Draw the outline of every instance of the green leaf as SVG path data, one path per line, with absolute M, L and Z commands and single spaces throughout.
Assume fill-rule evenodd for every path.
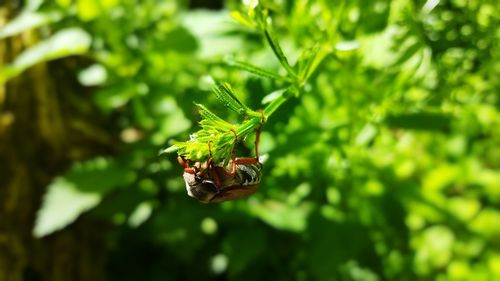
M 199 47 L 197 39 L 191 33 L 187 28 L 181 26 L 167 33 L 162 36 L 163 40 L 158 40 L 158 48 L 165 50 L 170 50 L 181 53 L 192 53 L 196 51 Z
M 93 64 L 80 72 L 78 75 L 78 79 L 81 84 L 85 86 L 96 86 L 101 85 L 105 83 L 107 78 L 107 72 L 106 68 L 99 64 Z
M 273 51 L 280 62 L 285 69 L 286 69 L 290 76 L 294 77 L 296 76 L 295 72 L 289 63 L 280 46 L 278 42 L 274 36 L 270 31 L 270 30 L 266 29 L 265 31 L 265 35 L 268 42 Z
M 100 157 L 78 163 L 77 162 L 65 176 L 68 181 L 72 182 L 81 190 L 91 192 L 98 192 L 103 193 L 108 192 L 116 187 L 125 186 L 134 181 L 136 177 L 135 173 L 125 166 L 114 159 Z
M 148 202 L 141 202 L 143 203 L 139 204 L 129 217 L 128 222 L 129 226 L 133 228 L 136 228 L 142 224 L 149 219 L 151 215 L 153 210 L 153 206 L 152 203 Z
M 56 178 L 49 186 L 44 198 L 42 206 L 38 212 L 34 230 L 35 237 L 41 237 L 63 228 L 77 219 L 80 214 L 95 207 L 101 200 L 102 196 L 115 188 L 130 184 L 136 177 L 135 173 L 117 162 L 116 160 L 100 157 L 85 161 L 75 164 L 64 176 Z
M 401 55 L 393 64 L 392 66 L 399 66 L 407 61 L 420 51 L 422 49 L 422 45 L 417 41 L 406 49 Z
M 196 104 L 196 105 L 199 109 L 200 115 L 201 115 L 203 119 L 200 123 L 205 122 L 208 126 L 209 124 L 214 126 L 218 129 L 225 131 L 229 131 L 235 128 L 234 127 L 234 126 L 228 122 L 227 122 L 210 111 L 204 106 L 200 104 Z
M 230 59 L 226 59 L 226 62 L 230 65 L 247 71 L 254 74 L 265 78 L 269 78 L 277 80 L 291 81 L 288 77 L 282 76 L 273 72 L 264 69 L 245 62 Z
M 205 58 L 212 58 L 216 56 L 237 52 L 243 48 L 246 44 L 242 37 L 230 35 L 235 31 L 235 24 L 234 24 L 226 11 L 213 11 L 196 9 L 182 14 L 180 19 L 181 21 L 181 25 L 188 30 L 190 34 L 196 38 L 197 44 L 197 51 L 198 57 Z
M 244 0 L 242 1 L 245 6 L 249 9 L 255 9 L 259 4 L 259 0 Z
M 15 35 L 25 31 L 31 29 L 38 27 L 50 22 L 60 20 L 60 14 L 55 12 L 51 13 L 47 13 L 33 12 L 25 11 L 11 21 L 0 29 L 0 39 Z
M 261 115 L 254 111 L 253 111 L 241 102 L 236 96 L 233 91 L 231 86 L 227 83 L 221 83 L 221 84 L 214 86 L 213 90 L 220 102 L 225 106 L 229 108 L 237 113 L 241 115 L 256 116 Z
M 84 54 L 89 48 L 91 44 L 91 38 L 89 34 L 80 28 L 69 28 L 60 31 L 50 37 L 26 50 L 17 57 L 12 64 L 8 65 L 2 70 L 0 70 L 0 84 L 5 82 L 20 74 L 27 69 L 38 63 L 73 55 Z
M 96 206 L 101 200 L 101 194 L 94 192 L 89 193 L 81 191 L 77 188 L 76 184 L 64 178 L 57 178 L 49 185 L 48 190 L 43 199 L 42 206 L 38 212 L 33 232 L 34 236 L 38 238 L 48 235 L 63 228 L 76 220 L 80 214 Z
M 281 89 L 274 91 L 267 95 L 263 97 L 261 104 L 266 104 L 270 103 L 275 100 L 281 97 L 286 89 Z
M 298 76 L 301 82 L 305 82 L 312 74 L 327 55 L 331 53 L 331 48 L 328 43 L 321 45 L 316 45 L 303 51 L 300 58 L 298 62 Z
M 238 22 L 243 25 L 253 29 L 257 28 L 257 24 L 247 15 L 244 14 L 238 11 L 231 11 L 230 14 L 231 17 Z
M 177 151 L 182 148 L 178 146 L 174 144 L 174 145 L 171 146 L 165 149 L 162 149 L 159 154 L 162 155 L 160 154 L 165 154 L 172 153 Z
M 289 88 L 277 91 L 280 95 L 277 94 L 276 96 L 269 104 L 264 110 L 264 114 L 267 118 L 268 117 L 282 104 L 288 99 L 292 90 Z

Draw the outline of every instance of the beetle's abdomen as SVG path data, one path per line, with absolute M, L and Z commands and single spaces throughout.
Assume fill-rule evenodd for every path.
M 256 164 L 237 165 L 236 176 L 236 178 L 240 185 L 244 186 L 255 185 L 259 184 L 261 180 L 262 174 L 262 164 L 260 163 L 254 163 Z

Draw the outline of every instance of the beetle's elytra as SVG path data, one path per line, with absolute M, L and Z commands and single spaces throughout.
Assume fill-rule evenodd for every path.
M 223 167 L 209 167 L 197 173 L 193 173 L 185 170 L 183 175 L 185 182 L 188 195 L 204 203 L 216 203 L 233 200 L 251 195 L 257 191 L 261 180 L 263 165 L 255 158 L 238 158 L 234 160 L 235 166 L 234 173 L 229 172 Z

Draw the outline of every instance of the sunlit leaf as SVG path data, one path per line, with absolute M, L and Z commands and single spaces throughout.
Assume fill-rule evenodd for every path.
M 230 14 L 231 17 L 241 24 L 250 28 L 256 28 L 257 26 L 248 16 L 238 11 L 231 11 Z
M 235 29 L 235 24 L 234 24 L 226 11 L 220 11 L 220 12 L 204 10 L 195 10 L 183 14 L 181 20 L 183 27 L 187 28 L 190 33 L 194 36 L 199 44 L 199 48 L 197 50 L 198 55 L 203 58 L 211 58 L 220 55 L 225 55 L 236 52 L 242 48 L 245 43 L 242 38 L 228 35 Z
M 238 99 L 233 91 L 231 86 L 227 83 L 220 83 L 213 88 L 214 93 L 222 104 L 239 114 L 245 116 L 245 115 L 256 116 L 260 116 L 260 114 L 251 110 Z
M 151 203 L 147 202 L 142 202 L 144 203 L 139 204 L 129 218 L 128 221 L 129 226 L 133 227 L 134 228 L 139 226 L 142 224 L 151 216 L 152 212 L 152 207 Z
M 80 214 L 96 206 L 100 201 L 102 196 L 113 189 L 119 187 L 129 184 L 135 179 L 135 174 L 122 165 L 119 164 L 116 160 L 103 158 L 97 158 L 75 164 L 64 176 L 56 178 L 49 186 L 41 208 L 38 213 L 34 231 L 34 236 L 41 237 L 63 228 L 77 219 Z
M 22 13 L 7 24 L 0 28 L 0 39 L 1 39 L 18 34 L 27 30 L 41 26 L 50 22 L 58 20 L 61 16 L 55 12 L 49 13 L 31 12 L 27 11 Z
M 95 64 L 83 70 L 78 74 L 78 79 L 81 84 L 85 86 L 96 86 L 102 84 L 106 81 L 107 77 L 107 74 L 106 69 L 101 65 Z
M 10 64 L 5 67 L 2 72 L 0 69 L 0 84 L 18 75 L 35 64 L 68 56 L 83 54 L 89 49 L 91 42 L 91 38 L 89 34 L 80 28 L 69 28 L 60 31 L 26 50 L 22 53 Z
M 84 212 L 96 206 L 101 201 L 101 194 L 96 192 L 86 192 L 79 190 L 75 183 L 67 180 L 64 178 L 56 178 L 48 187 L 47 193 L 45 194 L 42 205 L 37 214 L 37 218 L 33 232 L 35 237 L 43 237 L 63 228 L 74 221 Z

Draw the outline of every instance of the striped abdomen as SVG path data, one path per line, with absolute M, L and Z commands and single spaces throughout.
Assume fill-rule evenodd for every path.
M 262 175 L 262 169 L 263 165 L 259 162 L 254 164 L 238 165 L 237 166 L 235 178 L 236 182 L 243 186 L 256 185 L 260 183 Z

